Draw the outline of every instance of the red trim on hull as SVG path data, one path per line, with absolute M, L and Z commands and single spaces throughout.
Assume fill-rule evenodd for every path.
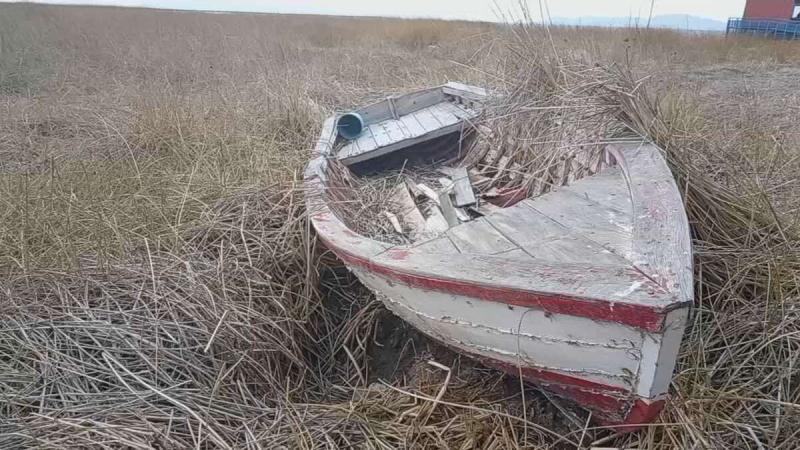
M 639 397 L 624 388 L 600 383 L 552 371 L 529 367 L 523 367 L 475 354 L 448 344 L 441 343 L 455 351 L 469 356 L 485 365 L 523 379 L 572 402 L 585 409 L 592 411 L 594 421 L 600 425 L 610 427 L 621 433 L 627 433 L 636 431 L 652 423 L 657 419 L 665 404 L 664 399 L 652 400 Z M 431 334 L 432 339 L 438 339 Z
M 528 367 L 520 367 L 500 361 L 483 358 L 478 358 L 486 365 L 491 366 L 515 376 L 522 375 L 523 379 L 530 381 L 556 394 L 569 399 L 586 408 L 598 413 L 603 417 L 623 417 L 625 411 L 632 401 L 630 392 L 620 387 L 602 384 L 556 372 Z
M 343 261 L 348 264 L 362 267 L 372 272 L 413 287 L 462 295 L 484 300 L 518 306 L 540 308 L 550 312 L 624 324 L 651 332 L 661 331 L 665 314 L 657 308 L 619 303 L 615 303 L 582 297 L 540 293 L 431 277 L 400 271 L 371 261 L 349 253 L 320 235 L 323 242 Z
M 611 423 L 605 424 L 615 427 L 618 432 L 626 433 L 636 431 L 655 422 L 658 418 L 666 403 L 665 399 L 652 401 L 638 398 L 629 412 L 624 422 L 619 424 Z
M 522 375 L 523 379 L 532 382 L 593 412 L 594 419 L 602 425 L 612 427 L 617 431 L 624 433 L 636 431 L 654 422 L 658 417 L 665 404 L 665 400 L 648 400 L 636 396 L 626 389 L 615 386 L 606 385 L 556 372 L 526 367 L 520 367 L 493 359 L 473 356 L 489 367 L 493 367 L 515 376 Z

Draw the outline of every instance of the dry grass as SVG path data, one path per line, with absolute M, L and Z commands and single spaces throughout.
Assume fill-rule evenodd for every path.
M 794 78 L 800 71 L 800 49 L 787 43 L 629 30 L 517 30 L 515 36 L 487 25 L 429 21 L 196 14 L 132 10 L 5 5 L 0 8 L 0 412 L 0 447 L 264 448 L 530 448 L 587 446 L 590 442 L 642 448 L 794 448 L 800 392 L 797 381 L 798 317 L 798 135 L 792 111 L 800 110 Z M 698 300 L 662 423 L 626 437 L 572 422 L 532 389 L 520 393 L 517 381 L 446 352 L 398 323 L 315 243 L 303 215 L 303 195 L 296 182 L 322 117 L 333 108 L 348 107 L 385 94 L 456 79 L 538 97 L 542 88 L 529 74 L 549 70 L 555 87 L 582 85 L 580 80 L 603 79 L 606 105 L 614 105 L 622 122 L 664 146 L 686 197 L 696 239 Z M 644 74 L 652 77 L 634 92 Z
M 400 170 L 388 170 L 362 177 L 351 176 L 349 170 L 343 166 L 329 167 L 332 184 L 337 184 L 337 188 L 329 189 L 327 202 L 348 227 L 362 235 L 379 241 L 397 244 L 407 244 L 416 240 L 414 230 L 409 229 L 404 217 L 411 212 L 406 205 L 400 203 L 397 198 L 398 190 L 407 189 L 407 182 L 416 183 L 423 183 L 433 188 L 441 188 L 438 179 L 443 175 L 430 167 L 404 168 Z M 428 198 L 418 199 L 414 198 L 414 203 L 425 219 L 429 216 L 430 208 L 435 207 Z M 403 228 L 403 234 L 397 231 L 386 213 L 394 214 Z

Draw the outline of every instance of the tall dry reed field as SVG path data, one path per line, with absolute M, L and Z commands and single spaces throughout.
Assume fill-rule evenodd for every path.
M 796 366 L 799 344 L 797 210 L 800 137 L 797 131 L 800 48 L 784 43 L 640 30 L 550 29 L 454 22 L 288 16 L 203 14 L 108 8 L 1 5 L 0 18 L 0 448 L 575 448 L 593 445 L 646 448 L 796 448 L 800 391 Z M 300 173 L 325 114 L 387 94 L 457 79 L 516 94 L 520 104 L 579 94 L 591 82 L 630 130 L 646 135 L 664 147 L 683 191 L 696 238 L 698 302 L 674 380 L 671 399 L 658 424 L 626 436 L 579 421 L 529 386 L 522 394 L 517 381 L 439 348 L 392 317 L 317 244 L 305 220 Z M 533 118 L 520 114 L 513 118 L 524 128 Z

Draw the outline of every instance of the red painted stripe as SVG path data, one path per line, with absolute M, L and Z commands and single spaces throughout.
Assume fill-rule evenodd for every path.
M 616 386 L 605 385 L 587 380 L 566 375 L 561 373 L 528 367 L 521 367 L 495 360 L 480 359 L 484 364 L 504 371 L 512 375 L 519 376 L 521 372 L 523 379 L 530 381 L 558 395 L 571 400 L 581 406 L 598 414 L 600 418 L 616 423 L 620 422 L 629 406 L 631 405 L 633 396 L 630 392 Z
M 655 421 L 658 417 L 665 404 L 665 400 L 650 400 L 639 397 L 628 390 L 617 386 L 607 385 L 557 372 L 527 367 L 520 367 L 494 359 L 465 352 L 475 359 L 481 361 L 484 365 L 501 370 L 514 376 L 518 376 L 562 397 L 574 402 L 581 407 L 591 410 L 595 421 L 605 426 L 614 427 L 616 431 L 624 433 L 635 431 Z M 465 353 L 460 347 L 457 351 Z
M 654 332 L 661 331 L 665 313 L 655 308 L 639 305 L 616 303 L 588 298 L 547 293 L 548 294 L 479 284 L 462 281 L 431 277 L 398 270 L 349 253 L 320 235 L 324 243 L 345 263 L 361 267 L 412 287 L 451 293 L 496 302 L 525 307 L 533 307 L 556 313 L 619 323 Z
M 603 392 L 607 395 L 616 395 L 625 394 L 630 395 L 630 391 L 622 387 L 609 385 L 569 375 L 563 373 L 536 368 L 522 367 L 522 372 L 523 378 L 533 379 L 541 383 L 556 384 L 573 386 L 582 390 Z M 497 360 L 484 361 L 490 365 L 512 374 L 519 374 L 520 368 L 516 365 L 507 363 Z M 485 357 L 475 356 L 475 358 L 482 359 Z
M 666 403 L 665 400 L 650 401 L 642 399 L 637 399 L 622 423 L 617 423 L 610 422 L 605 425 L 614 427 L 617 432 L 627 433 L 639 430 L 647 425 L 653 424 L 658 418 Z

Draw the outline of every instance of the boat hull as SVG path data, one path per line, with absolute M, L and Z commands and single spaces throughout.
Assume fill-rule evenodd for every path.
M 501 296 L 489 301 L 484 296 L 464 294 L 476 288 L 471 285 L 455 286 L 445 279 L 437 285 L 435 278 L 423 286 L 391 267 L 376 265 L 374 261 L 361 259 L 328 241 L 328 246 L 366 286 L 372 290 L 394 314 L 437 341 L 486 365 L 525 379 L 556 395 L 591 411 L 595 421 L 624 432 L 633 431 L 654 421 L 663 407 L 688 313 L 688 305 L 662 312 L 662 322 L 657 331 L 580 315 L 556 313 L 540 308 L 520 306 L 504 302 Z M 553 299 L 564 300 L 558 295 L 553 293 Z M 576 301 L 575 308 L 581 310 L 582 305 Z

